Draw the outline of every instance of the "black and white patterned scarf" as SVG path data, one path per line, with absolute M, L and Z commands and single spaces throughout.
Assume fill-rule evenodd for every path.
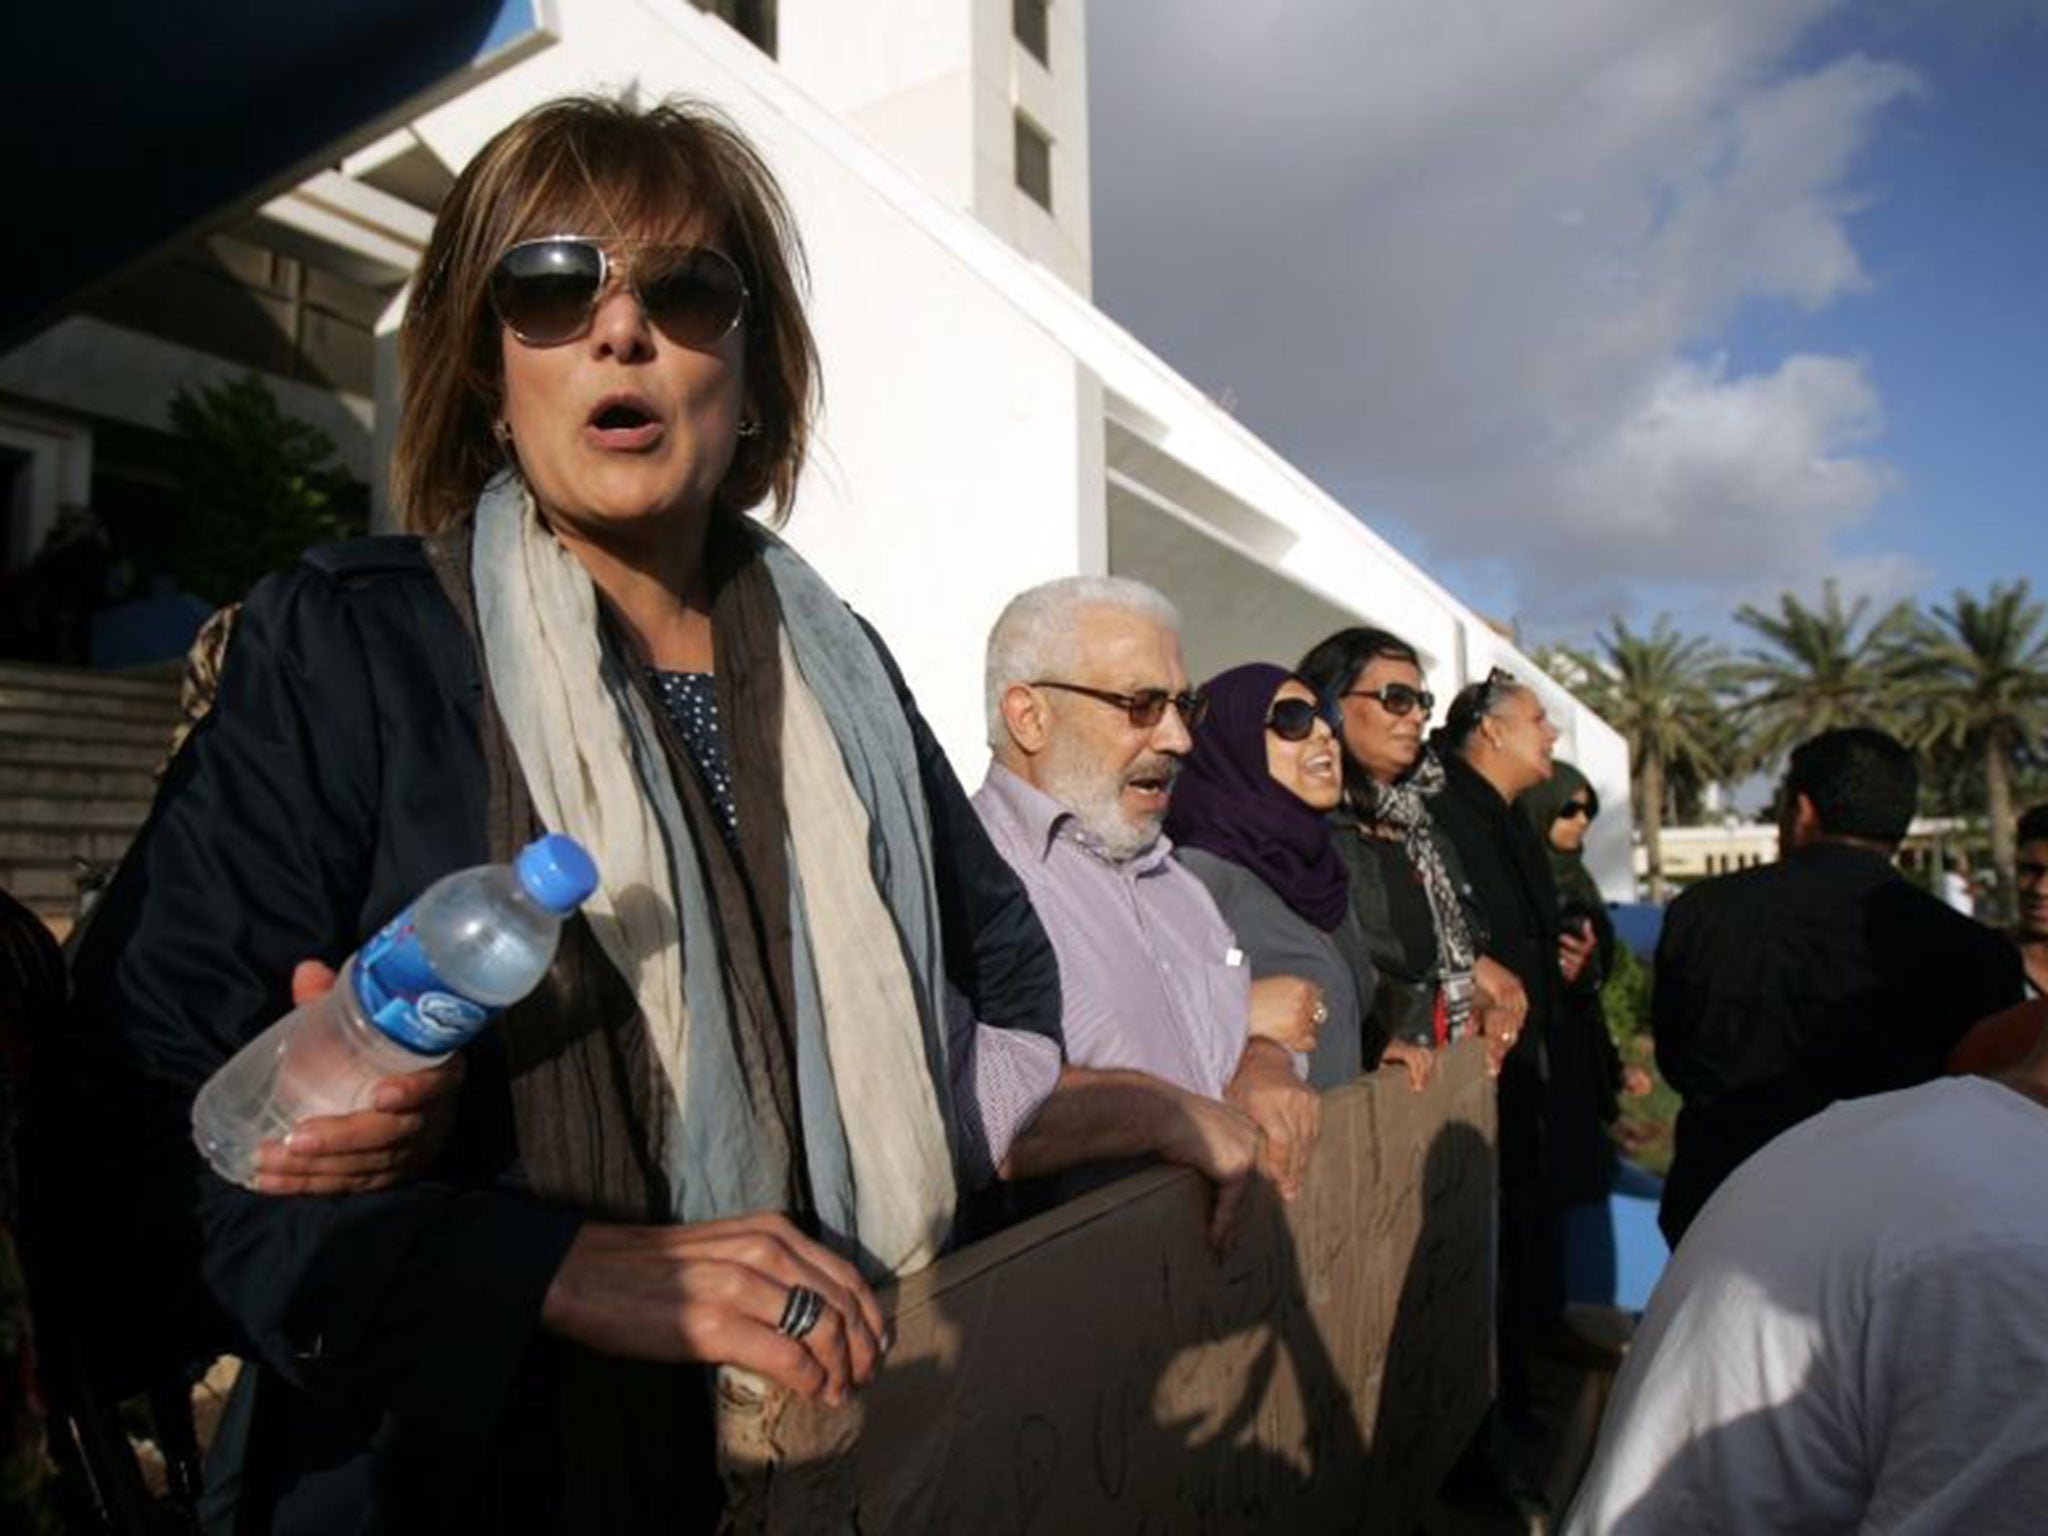
M 1426 749 L 1415 767 L 1402 781 L 1388 785 L 1372 779 L 1350 790 L 1352 809 L 1368 829 L 1383 829 L 1395 833 L 1422 882 L 1438 943 L 1438 978 L 1453 1038 L 1465 1032 L 1473 1009 L 1473 971 L 1477 955 L 1470 928 L 1454 882 L 1440 850 L 1427 804 L 1445 786 L 1445 771 L 1435 753 Z

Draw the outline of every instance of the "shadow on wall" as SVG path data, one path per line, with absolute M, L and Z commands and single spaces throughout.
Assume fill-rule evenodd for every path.
M 948 1257 L 886 1296 L 899 1337 L 889 1365 L 858 1402 L 836 1411 L 725 1377 L 718 1398 L 730 1528 L 741 1531 L 882 1530 L 1407 1529 L 1470 1435 L 1491 1395 L 1492 1091 L 1477 1047 L 1460 1047 L 1422 1096 L 1395 1078 L 1373 1078 L 1326 1096 L 1323 1135 L 1303 1197 L 1285 1207 L 1263 1188 L 1235 1244 L 1219 1258 L 1206 1247 L 1207 1185 L 1182 1170 L 1150 1169 Z

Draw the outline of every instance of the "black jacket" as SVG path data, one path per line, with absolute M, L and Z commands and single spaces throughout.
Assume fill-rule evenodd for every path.
M 1487 955 L 1517 975 L 1528 995 L 1529 1009 L 1522 1033 L 1503 1064 L 1500 1085 L 1501 1178 L 1504 1194 L 1536 1189 L 1547 1181 L 1547 1122 L 1548 1038 L 1559 1008 L 1561 980 L 1558 967 L 1559 911 L 1548 856 L 1525 817 L 1456 752 L 1444 754 L 1446 786 L 1431 802 L 1432 815 L 1454 845 L 1485 921 Z
M 1441 962 L 1441 939 L 1431 927 L 1437 945 L 1425 970 L 1418 972 L 1397 928 L 1393 910 L 1395 898 L 1388 888 L 1390 868 L 1415 887 L 1415 897 L 1422 900 L 1419 876 L 1403 850 L 1398 861 L 1382 857 L 1383 850 L 1348 809 L 1332 813 L 1333 839 L 1348 872 L 1350 900 L 1378 979 L 1370 1026 L 1383 1042 L 1392 1039 L 1432 1043 L 1439 982 L 1436 969 Z M 1435 845 L 1456 892 L 1477 954 L 1487 952 L 1486 919 L 1454 845 L 1433 820 L 1423 830 Z M 1402 845 L 1388 842 L 1386 849 L 1399 849 Z
M 217 704 L 172 764 L 150 819 L 95 916 L 76 961 L 75 1110 L 55 1117 L 81 1131 L 66 1152 L 81 1209 L 103 1214 L 110 1320 L 120 1308 L 140 1340 L 159 1339 L 196 1355 L 224 1347 L 258 1362 L 261 1381 L 242 1499 L 278 1530 L 447 1528 L 503 1522 L 514 1514 L 492 1458 L 549 1282 L 581 1218 L 521 1193 L 503 1064 L 488 1030 L 471 1049 L 455 1134 L 431 1181 L 349 1198 L 262 1198 L 226 1184 L 205 1168 L 192 1147 L 188 1118 L 194 1091 L 227 1056 L 287 1009 L 290 970 L 307 956 L 336 964 L 437 877 L 486 859 L 480 661 L 415 540 L 379 539 L 332 547 L 254 589 L 228 648 Z M 1057 962 L 1021 887 L 995 850 L 905 691 L 933 825 L 948 976 L 984 1017 L 1058 1036 Z
M 1784 1130 L 1841 1098 L 1905 1088 L 1940 1075 L 1946 1055 L 1970 1024 L 2022 998 L 2018 955 L 1999 934 L 1950 909 L 1903 878 L 1881 853 L 1825 841 L 1792 853 L 1779 862 L 1702 881 L 1675 898 L 1665 919 L 1654 968 L 1653 1021 L 1659 1068 L 1684 1099 L 1660 1219 L 1674 1245 L 1715 1188 L 1747 1157 Z
M 1548 1149 L 1550 1192 L 1560 1206 L 1605 1200 L 1612 1187 L 1617 1156 L 1609 1128 L 1619 1115 L 1622 1062 L 1605 1018 L 1600 989 L 1614 967 L 1617 941 L 1610 915 L 1596 888 L 1568 892 L 1560 880 L 1560 924 L 1569 931 L 1586 921 L 1592 928 L 1596 948 L 1577 978 L 1560 986 L 1558 1011 L 1546 1041 L 1551 1069 Z

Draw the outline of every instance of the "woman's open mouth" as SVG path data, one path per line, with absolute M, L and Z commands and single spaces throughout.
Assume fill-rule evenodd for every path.
M 586 430 L 599 447 L 611 451 L 637 451 L 653 446 L 664 434 L 663 424 L 648 401 L 636 395 L 617 395 L 602 401 L 588 419 Z

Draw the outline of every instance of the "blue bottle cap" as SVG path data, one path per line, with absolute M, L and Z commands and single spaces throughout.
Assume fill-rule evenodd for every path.
M 565 916 L 575 909 L 595 890 L 599 879 L 596 866 L 586 851 L 575 840 L 560 834 L 547 834 L 520 851 L 513 868 L 525 891 L 534 901 L 556 915 Z

